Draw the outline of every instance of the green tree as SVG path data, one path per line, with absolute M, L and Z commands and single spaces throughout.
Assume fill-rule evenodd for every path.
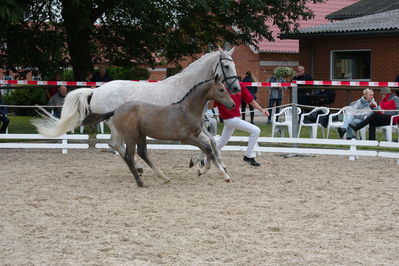
M 283 32 L 296 27 L 295 23 L 299 18 L 307 19 L 312 17 L 312 12 L 305 6 L 309 2 L 319 2 L 323 0 L 242 0 L 238 1 L 226 0 L 13 0 L 1 0 L 0 5 L 0 21 L 3 27 L 0 31 L 0 52 L 5 56 L 0 59 L 0 63 L 28 68 L 37 68 L 43 73 L 51 72 L 70 64 L 74 71 L 75 79 L 82 80 L 85 72 L 93 70 L 93 63 L 105 61 L 117 66 L 129 67 L 143 63 L 155 64 L 156 57 L 163 57 L 170 61 L 178 60 L 183 56 L 189 56 L 206 51 L 208 44 L 219 44 L 227 41 L 233 45 L 246 44 L 256 45 L 260 39 L 273 40 L 271 33 L 265 21 L 273 21 Z

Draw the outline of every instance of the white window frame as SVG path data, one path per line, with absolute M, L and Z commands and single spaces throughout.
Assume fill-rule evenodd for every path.
M 341 80 L 360 81 L 371 81 L 372 65 L 371 49 L 352 49 L 348 50 L 330 50 L 330 80 L 335 80 L 339 81 Z M 333 74 L 334 70 L 333 65 L 333 58 L 334 52 L 361 52 L 363 51 L 369 51 L 370 53 L 370 78 L 366 79 L 333 79 Z

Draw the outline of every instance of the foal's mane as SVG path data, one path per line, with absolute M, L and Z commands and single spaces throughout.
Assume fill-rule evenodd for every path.
M 187 97 L 193 93 L 196 88 L 204 84 L 213 80 L 215 79 L 208 79 L 210 80 L 206 80 L 199 83 L 192 87 L 179 101 L 172 104 L 172 105 L 179 104 L 184 101 Z

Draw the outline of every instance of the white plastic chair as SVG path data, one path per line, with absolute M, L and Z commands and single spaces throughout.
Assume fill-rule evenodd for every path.
M 288 128 L 288 132 L 290 139 L 292 136 L 292 107 L 285 107 L 278 113 L 273 115 L 272 118 L 272 137 L 274 137 L 276 127 L 286 127 Z M 277 121 L 277 117 L 281 117 L 284 116 L 284 120 L 282 121 Z M 297 115 L 298 115 L 302 112 L 300 108 L 298 106 L 297 108 Z
M 350 107 L 351 106 L 346 106 L 342 108 L 336 113 L 332 114 L 331 113 L 328 119 L 327 134 L 326 138 L 329 138 L 330 128 L 339 128 L 343 127 L 343 122 L 345 119 L 347 115 L 348 110 Z M 337 116 L 337 118 L 334 122 L 334 117 L 335 119 Z M 341 117 L 342 115 L 342 119 L 341 121 Z
M 322 128 L 323 138 L 325 137 L 324 134 L 324 129 L 320 123 L 320 118 L 324 116 L 328 116 L 329 114 L 329 108 L 325 107 L 316 107 L 310 112 L 302 114 L 300 121 L 299 129 L 298 132 L 298 136 L 300 136 L 300 132 L 302 127 L 306 126 L 307 127 L 311 127 L 311 138 L 317 138 L 317 135 L 318 127 L 320 127 Z M 322 114 L 317 115 L 316 121 L 313 123 L 304 123 L 304 119 L 309 116 L 313 115 L 315 112 L 319 112 L 317 111 L 321 111 L 324 113 Z
M 386 141 L 391 142 L 392 142 L 392 138 L 393 130 L 396 130 L 398 134 L 398 142 L 399 140 L 399 125 L 394 123 L 393 121 L 395 117 L 399 117 L 399 114 L 397 115 L 392 116 L 390 121 L 390 125 L 378 127 L 379 128 L 383 129 L 385 132 L 385 137 Z

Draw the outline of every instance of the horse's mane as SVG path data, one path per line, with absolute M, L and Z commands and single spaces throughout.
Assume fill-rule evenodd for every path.
M 213 51 L 215 52 L 210 52 L 206 54 L 205 54 L 198 59 L 191 63 L 179 73 L 176 74 L 164 80 L 164 81 L 171 80 L 178 78 L 189 73 L 191 72 L 189 71 L 195 70 L 197 65 L 201 63 L 202 63 L 212 56 L 213 56 L 218 53 L 220 53 L 220 51 Z

